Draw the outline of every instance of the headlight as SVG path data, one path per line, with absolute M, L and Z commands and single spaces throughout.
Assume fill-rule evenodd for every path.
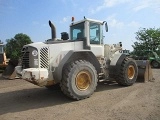
M 38 51 L 37 50 L 33 50 L 32 53 L 33 56 L 37 56 L 38 55 Z

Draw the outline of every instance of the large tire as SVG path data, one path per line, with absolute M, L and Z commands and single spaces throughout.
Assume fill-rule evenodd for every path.
M 154 61 L 151 62 L 152 67 L 154 68 L 158 68 L 160 66 L 158 62 L 154 60 Z
M 91 96 L 95 90 L 96 88 L 98 79 L 97 72 L 92 64 L 84 60 L 78 60 L 80 61 L 76 61 L 69 64 L 64 68 L 63 73 L 62 80 L 60 84 L 61 89 L 64 94 L 71 98 L 76 99 L 74 100 L 79 100 L 87 98 Z
M 116 75 L 116 80 L 119 85 L 128 86 L 133 85 L 136 81 L 138 74 L 138 69 L 137 65 L 133 59 L 131 59 L 125 58 L 121 65 L 121 67 L 119 72 L 117 76 Z

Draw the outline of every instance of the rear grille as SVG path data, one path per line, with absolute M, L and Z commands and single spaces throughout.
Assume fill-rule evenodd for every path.
M 23 54 L 22 61 L 22 67 L 25 68 L 29 68 L 29 52 L 27 51 L 22 51 L 22 56 Z
M 40 51 L 40 68 L 48 68 L 49 66 L 49 60 L 48 55 L 49 57 L 48 48 L 49 47 L 43 47 L 45 48 L 41 48 Z

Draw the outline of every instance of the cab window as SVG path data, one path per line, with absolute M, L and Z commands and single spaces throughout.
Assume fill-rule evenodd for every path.
M 89 28 L 90 32 L 90 44 L 100 44 L 100 24 L 94 23 L 90 23 L 90 30 Z
M 76 40 L 85 38 L 84 37 L 84 22 L 82 23 L 76 24 L 72 26 L 71 27 L 71 40 Z

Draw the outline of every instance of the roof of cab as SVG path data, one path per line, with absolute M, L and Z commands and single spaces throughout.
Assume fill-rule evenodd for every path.
M 72 26 L 76 24 L 81 23 L 85 21 L 94 22 L 102 24 L 105 22 L 103 21 L 93 19 L 85 18 L 82 20 L 74 22 L 75 21 L 73 21 L 70 26 Z

